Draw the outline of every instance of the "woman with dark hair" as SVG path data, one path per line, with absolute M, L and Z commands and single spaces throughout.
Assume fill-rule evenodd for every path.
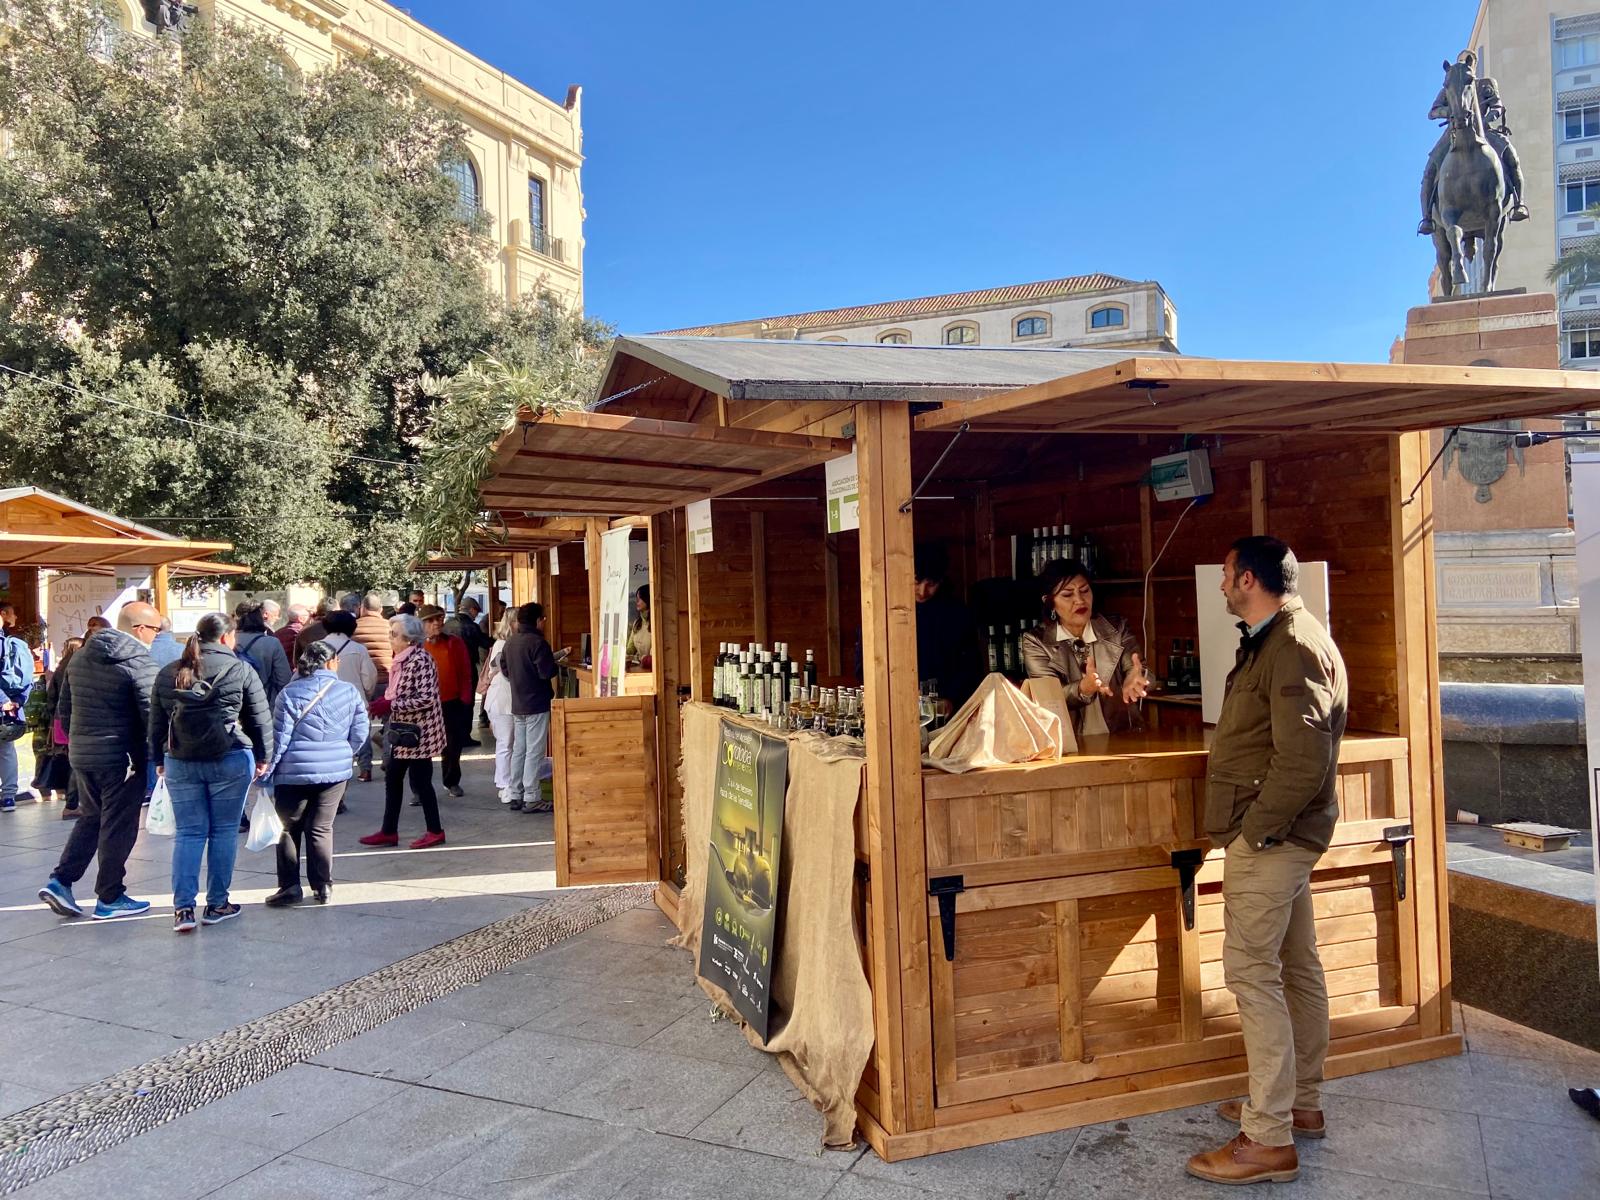
M 45 713 L 46 749 L 38 770 L 41 799 L 49 800 L 53 792 L 60 792 L 67 801 L 61 819 L 72 820 L 79 816 L 78 795 L 73 783 L 68 753 L 68 738 L 57 717 L 62 690 L 65 685 L 67 665 L 86 640 L 81 637 L 70 637 L 63 644 L 62 654 L 51 673 L 45 689 Z
M 648 584 L 643 584 L 637 590 L 635 598 L 635 616 L 629 630 L 627 650 L 627 657 L 630 662 L 643 663 L 650 659 L 652 652 L 652 638 L 650 604 L 650 588 Z
M 1041 623 L 1021 638 L 1022 657 L 1028 678 L 1056 678 L 1061 682 L 1076 733 L 1081 736 L 1141 728 L 1138 704 L 1148 690 L 1137 638 L 1123 619 L 1094 613 L 1093 581 L 1089 571 L 1079 560 L 1057 560 L 1047 563 L 1040 577 L 1043 614 Z
M 263 602 L 253 602 L 241 606 L 238 613 L 236 647 L 237 656 L 253 668 L 263 686 L 269 709 L 291 677 L 291 668 L 282 644 L 270 629 Z
M 331 889 L 333 821 L 353 770 L 352 757 L 369 738 L 367 700 L 358 686 L 340 678 L 340 656 L 327 639 L 308 644 L 297 660 L 296 676 L 280 694 L 274 707 L 274 752 L 270 779 L 275 788 L 274 803 L 285 830 L 277 845 L 278 890 L 265 900 L 269 907 L 291 906 L 303 900 L 300 861 L 302 839 L 306 848 L 306 878 L 318 903 L 327 903 Z
M 195 929 L 195 905 L 202 854 L 208 865 L 207 903 L 200 922 L 209 926 L 236 917 L 242 910 L 228 899 L 238 847 L 238 830 L 251 780 L 266 775 L 272 759 L 273 737 L 265 691 L 255 671 L 235 654 L 234 620 L 221 612 L 202 615 L 180 658 L 159 670 L 152 692 L 148 732 L 151 763 L 167 782 L 177 828 L 173 849 L 174 932 L 189 933 Z
M 411 849 L 423 849 L 445 843 L 432 772 L 432 758 L 445 749 L 445 733 L 437 669 L 425 646 L 426 634 L 423 621 L 413 614 L 398 614 L 390 621 L 391 641 L 394 652 L 386 691 L 371 705 L 372 715 L 387 718 L 384 736 L 385 808 L 381 830 L 358 839 L 367 846 L 398 846 L 398 821 L 407 778 L 422 808 L 428 831 L 410 843 Z

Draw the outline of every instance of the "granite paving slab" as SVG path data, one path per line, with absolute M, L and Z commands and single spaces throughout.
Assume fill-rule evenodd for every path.
M 274 1151 L 236 1139 L 198 1131 L 178 1121 L 122 1143 L 91 1158 L 10 1194 L 13 1200 L 87 1200 L 92 1197 L 113 1197 L 117 1200 L 198 1200 L 274 1159 Z
M 785 1076 L 763 1070 L 720 1108 L 690 1130 L 688 1136 L 696 1140 L 788 1158 L 839 1171 L 847 1170 L 861 1155 L 864 1144 L 849 1150 L 827 1150 L 823 1149 L 824 1118 Z
M 298 1155 L 380 1177 L 420 1184 L 429 1182 L 459 1163 L 480 1153 L 496 1136 L 525 1119 L 527 1110 L 498 1102 L 410 1085 L 403 1092 L 299 1147 Z
M 1032 1200 L 1046 1196 L 1079 1136 L 1079 1130 L 1067 1130 L 889 1164 L 871 1154 L 862 1156 L 851 1169 L 854 1174 L 972 1200 Z
M 1481 1121 L 1483 1150 L 1494 1196 L 1522 1200 L 1575 1200 L 1600 1194 L 1600 1132 L 1593 1132 L 1587 1137 L 1550 1125 L 1538 1125 L 1507 1117 L 1482 1117 Z M 1588 1117 L 1592 1131 L 1600 1131 L 1599 1123 Z
M 574 1089 L 546 1106 L 554 1111 L 670 1134 L 684 1134 L 724 1104 L 756 1076 L 754 1068 L 699 1061 L 653 1051 L 619 1048 L 609 1061 L 580 1088 Z
M 185 1127 L 241 1140 L 279 1152 L 291 1151 L 377 1105 L 391 1101 L 406 1089 L 402 1083 L 300 1062 L 260 1082 L 228 1094 L 182 1118 Z
M 323 1198 L 342 1200 L 415 1200 L 418 1192 L 412 1185 L 292 1155 L 283 1155 L 206 1195 L 205 1200 L 317 1200 Z
M 544 1106 L 589 1083 L 620 1051 L 607 1044 L 545 1034 L 526 1029 L 510 1032 L 426 1076 L 429 1086 L 535 1107 Z
M 394 1018 L 361 1035 L 341 1043 L 313 1057 L 312 1063 L 384 1078 L 416 1082 L 504 1036 L 507 1030 L 499 1026 L 431 1013 L 418 1009 Z

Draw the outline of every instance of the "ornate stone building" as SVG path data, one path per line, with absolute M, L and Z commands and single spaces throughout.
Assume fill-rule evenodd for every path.
M 188 5 L 162 0 L 112 0 L 120 15 L 120 30 L 106 32 L 108 39 L 131 35 L 154 36 L 165 22 L 197 16 L 248 26 L 280 38 L 294 70 L 312 72 L 350 56 L 378 53 L 406 64 L 417 74 L 428 97 L 466 126 L 469 158 L 452 169 L 465 206 L 486 213 L 497 254 L 493 264 L 494 280 L 509 300 L 542 287 L 581 308 L 583 235 L 581 88 L 570 87 L 563 102 L 554 101 L 465 51 L 395 7 L 380 0 L 200 0 Z

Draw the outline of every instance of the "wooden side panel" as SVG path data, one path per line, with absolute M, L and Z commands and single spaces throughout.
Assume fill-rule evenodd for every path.
M 584 565 L 584 543 L 576 540 L 558 547 L 560 572 L 551 578 L 551 599 L 545 603 L 553 610 L 554 620 L 550 626 L 552 647 L 571 647 L 573 654 L 572 662 L 577 663 L 583 635 L 592 632 L 589 609 L 589 577 Z
M 693 610 L 691 617 L 698 643 L 699 657 L 695 696 L 708 701 L 711 697 L 712 678 L 719 642 L 731 641 L 742 645 L 755 639 L 756 631 L 752 589 L 753 561 L 750 514 L 733 505 L 713 504 L 715 553 L 689 556 L 688 568 L 692 578 Z
M 656 700 L 654 696 L 627 696 L 598 699 L 558 700 L 552 706 L 552 754 L 554 758 L 556 869 L 557 886 L 626 882 L 650 882 L 659 879 Z
M 677 509 L 651 518 L 649 529 L 651 593 L 652 667 L 660 721 L 657 770 L 659 807 L 655 822 L 660 856 L 657 875 L 660 879 L 681 882 L 686 865 L 680 770 L 682 736 L 678 689 L 685 681 L 682 669 L 680 611 L 683 606 L 682 562 L 687 550 L 683 509 Z

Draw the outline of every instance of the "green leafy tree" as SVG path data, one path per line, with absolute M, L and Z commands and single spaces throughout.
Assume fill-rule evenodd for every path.
M 337 588 L 403 580 L 419 542 L 419 457 L 437 399 L 425 379 L 452 377 L 485 353 L 534 371 L 549 303 L 506 308 L 488 289 L 482 217 L 464 219 L 442 165 L 461 152 L 461 128 L 427 103 L 404 68 L 374 55 L 301 78 L 275 41 L 241 28 L 195 25 L 183 39 L 125 36 L 107 53 L 105 11 L 89 0 L 24 5 L 0 0 L 0 126 L 11 148 L 0 160 L 0 358 L 0 400 L 7 436 L 0 440 L 0 481 L 35 484 L 193 538 L 232 541 L 259 587 L 307 577 Z

